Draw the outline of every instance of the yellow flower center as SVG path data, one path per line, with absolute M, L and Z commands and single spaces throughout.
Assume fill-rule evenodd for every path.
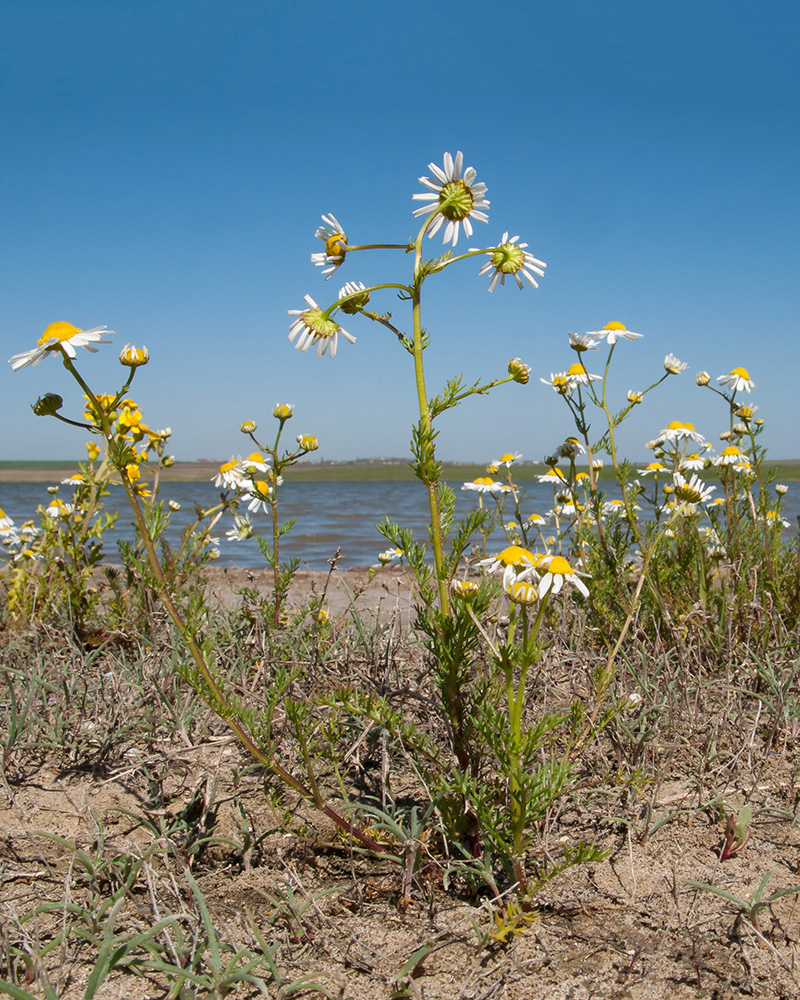
M 585 375 L 586 371 L 585 367 L 581 363 L 576 363 L 571 365 L 566 374 L 568 376 Z
M 605 326 L 603 330 L 610 331 L 626 331 L 626 327 L 622 324 L 616 321 L 612 321 Z
M 513 461 L 515 457 L 513 453 L 506 453 L 501 456 L 501 462 Z
M 266 481 L 259 480 L 254 482 L 254 491 L 263 497 L 268 497 L 270 493 L 270 487 Z
M 503 550 L 497 557 L 498 561 L 506 566 L 527 565 L 531 565 L 535 563 L 535 556 L 528 550 L 520 546 L 512 545 Z
M 546 475 L 561 479 L 564 479 L 564 474 L 556 467 L 552 467 Z
M 264 464 L 264 456 L 259 452 L 255 451 L 249 455 L 245 461 L 246 462 Z
M 238 460 L 233 459 L 221 465 L 219 469 L 220 473 L 224 473 L 232 471 L 238 464 Z
M 730 374 L 738 376 L 749 381 L 750 381 L 750 377 L 749 373 L 744 367 L 738 367 L 731 370 Z
M 64 321 L 59 321 L 49 325 L 37 342 L 40 347 L 47 342 L 54 339 L 60 342 L 68 340 L 77 333 L 81 332 L 80 329 Z
M 572 569 L 566 559 L 560 556 L 555 556 L 549 563 L 547 570 L 550 574 L 566 576 L 572 574 Z
M 683 429 L 693 431 L 695 430 L 694 425 L 690 422 L 683 422 L 675 420 L 668 424 L 668 429 L 671 430 Z
M 490 486 L 493 484 L 493 480 L 488 477 L 479 477 L 472 481 L 475 485 L 483 485 Z
M 729 456 L 740 455 L 742 454 L 739 448 L 732 445 L 725 448 L 722 452 L 722 456 Z
M 348 249 L 346 236 L 337 232 L 333 234 L 326 240 L 325 247 L 325 251 L 327 256 L 335 258 L 340 257 L 344 257 Z

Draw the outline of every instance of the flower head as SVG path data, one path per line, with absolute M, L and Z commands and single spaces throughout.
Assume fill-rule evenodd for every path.
M 479 584 L 473 581 L 460 580 L 451 582 L 451 593 L 456 597 L 462 600 L 468 601 L 473 599 L 477 594 L 479 590 Z
M 135 368 L 147 364 L 149 360 L 149 351 L 145 346 L 140 349 L 127 343 L 122 350 L 119 357 L 120 363 L 124 366 Z
M 590 382 L 600 380 L 601 376 L 588 373 L 582 364 L 576 362 L 566 371 L 565 376 L 572 386 L 579 385 L 589 385 Z
M 513 603 L 525 606 L 530 606 L 538 601 L 539 595 L 536 586 L 524 580 L 515 579 L 509 582 L 507 586 L 504 586 L 504 590 L 507 596 Z
M 505 465 L 508 469 L 516 461 L 522 458 L 521 453 L 505 453 L 497 460 L 492 462 L 492 466 L 500 467 L 500 465 Z
M 336 218 L 331 214 L 321 216 L 325 226 L 317 229 L 314 235 L 325 243 L 325 251 L 311 254 L 311 260 L 316 266 L 323 267 L 326 281 L 333 274 L 344 261 L 348 246 L 347 238 L 341 226 Z
M 346 282 L 344 286 L 339 289 L 338 297 L 340 302 L 339 308 L 344 313 L 350 315 L 356 314 L 368 304 L 370 299 L 370 294 L 365 285 L 361 282 Z
M 608 345 L 614 345 L 618 339 L 633 340 L 641 338 L 644 335 L 628 331 L 624 325 L 616 321 L 612 321 L 605 326 L 601 331 L 591 331 L 587 333 L 587 337 L 601 339 L 605 339 Z
M 509 237 L 508 232 L 504 232 L 499 245 L 489 250 L 489 260 L 484 264 L 479 273 L 482 277 L 488 273 L 492 273 L 489 289 L 490 293 L 494 291 L 498 281 L 504 286 L 506 275 L 513 275 L 519 289 L 523 289 L 523 277 L 534 288 L 538 288 L 538 284 L 533 275 L 544 276 L 545 263 L 539 260 L 526 250 L 528 243 L 519 243 L 519 236 Z
M 593 334 L 580 335 L 569 331 L 570 348 L 580 353 L 589 350 L 598 350 L 598 341 Z
M 46 393 L 38 399 L 32 406 L 34 414 L 38 416 L 53 415 L 63 407 L 63 399 L 60 395 L 53 393 Z
M 277 404 L 273 411 L 273 415 L 276 419 L 283 420 L 290 419 L 293 415 L 294 404 Z
M 692 506 L 708 501 L 717 488 L 713 485 L 708 486 L 694 473 L 689 481 L 678 471 L 673 477 L 674 494 L 677 500 L 682 501 Z
M 531 370 L 530 366 L 522 362 L 520 358 L 513 358 L 508 363 L 508 372 L 515 382 L 522 384 L 527 384 L 529 380 Z
M 699 371 L 695 377 L 696 384 L 701 387 L 706 386 L 710 383 L 710 376 L 708 372 L 704 371 Z
M 399 560 L 401 561 L 403 557 L 403 551 L 399 548 L 394 548 L 392 549 L 388 549 L 383 551 L 378 554 L 378 560 L 381 565 L 386 565 L 394 561 Z
M 588 589 L 580 578 L 581 574 L 575 572 L 564 557 L 556 555 L 543 557 L 542 562 L 546 570 L 539 583 L 538 590 L 540 598 L 544 598 L 549 593 L 556 594 L 561 590 L 565 582 L 573 584 L 584 596 L 588 597 L 589 593 Z
M 322 311 L 318 305 L 309 295 L 304 295 L 305 300 L 309 308 L 302 310 L 288 310 L 289 315 L 297 317 L 291 325 L 288 339 L 292 342 L 296 340 L 295 349 L 307 351 L 312 344 L 317 344 L 317 356 L 322 356 L 328 352 L 331 358 L 336 355 L 339 333 L 350 343 L 355 343 L 355 338 L 336 323 L 327 313 Z
M 37 342 L 37 347 L 13 356 L 8 360 L 14 371 L 29 365 L 36 365 L 49 353 L 62 353 L 71 359 L 76 357 L 75 348 L 81 347 L 93 353 L 98 350 L 92 344 L 97 343 L 107 344 L 111 342 L 102 340 L 103 335 L 111 335 L 114 331 L 108 330 L 105 326 L 82 330 L 66 322 L 60 321 L 49 325 Z
M 677 357 L 670 353 L 666 355 L 664 362 L 665 370 L 670 374 L 678 374 L 684 371 L 688 368 L 688 364 L 680 361 Z
M 683 440 L 692 440 L 699 443 L 703 443 L 705 438 L 695 430 L 694 425 L 690 422 L 683 422 L 675 420 L 670 422 L 668 426 L 660 432 L 659 436 L 664 442 L 674 443 Z
M 431 216 L 425 228 L 431 238 L 445 225 L 444 242 L 456 246 L 461 225 L 469 238 L 473 232 L 471 218 L 488 223 L 488 217 L 483 210 L 490 208 L 485 196 L 487 188 L 485 184 L 475 182 L 476 172 L 472 166 L 463 171 L 463 153 L 458 151 L 454 160 L 450 153 L 444 153 L 443 169 L 432 163 L 428 166 L 435 178 L 421 177 L 418 181 L 430 190 L 413 195 L 413 200 L 427 203 L 414 210 L 414 217 Z
M 251 484 L 250 499 L 247 509 L 252 512 L 258 512 L 259 510 L 268 511 L 270 507 L 270 499 L 272 492 L 272 487 L 267 481 L 261 480 L 256 480 Z
M 572 392 L 574 385 L 568 378 L 565 372 L 556 374 L 552 373 L 550 381 L 540 377 L 540 381 L 544 384 L 549 385 L 560 395 L 567 396 Z
M 462 490 L 475 491 L 481 493 L 497 493 L 509 490 L 509 487 L 503 483 L 492 480 L 490 477 L 479 477 L 471 482 L 464 482 L 461 488 Z
M 534 574 L 536 568 L 540 565 L 541 557 L 518 545 L 512 545 L 507 547 L 496 556 L 491 557 L 479 561 L 477 565 L 485 568 L 489 574 L 503 570 L 503 584 L 505 589 L 514 579 L 525 579 Z
M 729 388 L 734 392 L 741 391 L 745 391 L 749 394 L 755 388 L 755 384 L 750 378 L 749 372 L 744 368 L 738 367 L 731 370 L 729 374 L 717 377 L 717 380 L 720 384 Z
M 297 436 L 296 440 L 301 449 L 308 452 L 315 451 L 319 449 L 319 442 L 316 436 L 308 434 L 301 434 Z
M 245 516 L 237 516 L 233 527 L 226 532 L 226 537 L 232 541 L 243 541 L 249 539 L 253 534 L 253 526 L 251 520 Z

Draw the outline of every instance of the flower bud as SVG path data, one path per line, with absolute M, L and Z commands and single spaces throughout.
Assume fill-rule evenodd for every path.
M 58 491 L 58 486 L 48 486 L 47 488 L 47 492 L 52 495 L 55 495 Z
M 126 343 L 119 356 L 120 363 L 125 366 L 132 368 L 132 369 L 147 364 L 149 360 L 149 351 L 145 346 L 140 349 Z
M 86 446 L 88 455 L 89 462 L 93 462 L 99 457 L 100 453 L 100 448 L 96 443 L 92 442 L 86 442 Z
M 508 372 L 515 382 L 522 384 L 528 384 L 532 367 L 522 362 L 520 358 L 513 358 L 508 363 Z
M 776 493 L 780 496 L 785 495 L 788 491 L 788 486 L 784 484 L 776 484 L 775 489 Z
M 40 397 L 32 407 L 34 414 L 38 416 L 53 415 L 63 407 L 63 399 L 60 395 L 53 393 L 47 393 Z
M 240 431 L 244 434 L 253 434 L 257 429 L 257 424 L 253 421 L 244 421 L 240 426 Z
M 282 420 L 290 419 L 293 415 L 294 404 L 277 404 L 273 412 L 273 416 L 277 419 Z
M 731 432 L 729 431 L 723 431 L 725 432 L 721 432 L 719 436 L 720 440 L 729 440 L 732 436 Z
M 174 456 L 168 455 L 163 457 L 161 465 L 166 468 L 169 468 L 173 466 L 175 461 Z
M 301 434 L 296 437 L 297 442 L 302 449 L 309 452 L 317 450 L 319 447 L 318 439 L 313 435 Z
M 736 423 L 733 428 L 735 433 L 741 435 L 747 433 L 747 428 L 746 424 L 742 423 Z
M 627 398 L 628 402 L 635 405 L 637 404 L 641 404 L 643 400 L 643 394 L 632 390 L 627 392 Z
M 451 591 L 454 596 L 463 600 L 468 601 L 472 600 L 477 594 L 479 590 L 479 585 L 473 581 L 460 580 L 451 582 Z
M 710 376 L 708 372 L 704 371 L 697 372 L 695 379 L 697 386 L 707 386 L 710 382 Z
M 180 510 L 181 506 L 179 502 L 172 499 L 168 501 L 168 506 L 170 510 L 175 511 Z
M 765 421 L 761 418 L 756 418 L 754 422 L 759 427 L 763 426 Z
M 351 315 L 356 314 L 368 305 L 370 298 L 370 294 L 362 282 L 347 282 L 339 291 L 339 299 L 348 299 L 340 304 L 339 308 L 343 313 Z

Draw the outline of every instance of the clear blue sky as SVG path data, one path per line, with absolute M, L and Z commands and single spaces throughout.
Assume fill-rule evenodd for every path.
M 694 384 L 694 372 L 749 368 L 773 458 L 797 456 L 800 185 L 800 4 L 793 0 L 757 4 L 735 0 L 562 0 L 558 3 L 368 2 L 165 0 L 16 0 L 0 14 L 0 91 L 2 103 L 2 344 L 7 356 L 30 348 L 52 320 L 116 329 L 115 345 L 78 358 L 95 391 L 109 391 L 119 377 L 118 350 L 127 342 L 148 345 L 152 360 L 137 376 L 134 393 L 152 427 L 171 426 L 177 458 L 226 458 L 248 446 L 237 429 L 244 418 L 268 427 L 277 402 L 294 402 L 293 432 L 317 433 L 326 459 L 406 454 L 415 405 L 410 359 L 383 330 L 358 317 L 343 325 L 358 337 L 332 360 L 294 351 L 288 341 L 288 309 L 302 307 L 305 292 L 326 306 L 344 280 L 408 281 L 410 260 L 397 253 L 353 255 L 327 284 L 309 261 L 320 214 L 334 212 L 352 242 L 405 242 L 417 232 L 411 197 L 428 163 L 460 148 L 488 187 L 490 222 L 458 246 L 495 244 L 505 229 L 520 236 L 549 267 L 538 291 L 509 284 L 490 295 L 474 261 L 462 263 L 426 285 L 429 390 L 462 370 L 467 380 L 504 374 L 508 358 L 519 355 L 534 367 L 532 380 L 471 401 L 440 422 L 442 458 L 488 460 L 509 449 L 539 460 L 573 430 L 562 402 L 538 380 L 572 363 L 566 337 L 617 320 L 646 337 L 617 347 L 616 393 L 645 387 L 670 351 L 692 366 L 639 409 L 622 445 L 632 458 L 645 457 L 644 443 L 671 419 L 691 420 L 713 441 L 725 424 L 724 410 Z M 79 401 L 53 357 L 34 368 L 0 374 L 3 459 L 70 457 L 84 454 L 82 433 L 33 416 L 28 405 L 46 390 Z M 407 307 L 388 296 L 373 303 L 409 328 Z M 441 235 L 425 243 L 431 255 L 443 252 Z

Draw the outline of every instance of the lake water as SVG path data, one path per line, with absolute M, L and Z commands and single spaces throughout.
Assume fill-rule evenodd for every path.
M 324 569 L 339 546 L 341 550 L 340 568 L 375 564 L 378 553 L 390 545 L 373 526 L 386 516 L 413 531 L 416 540 L 427 540 L 427 492 L 419 482 L 372 482 L 286 483 L 280 488 L 280 521 L 296 519 L 296 525 L 281 541 L 281 557 L 298 556 L 309 569 Z M 178 539 L 183 528 L 193 519 L 195 502 L 207 508 L 219 502 L 219 490 L 210 483 L 164 483 L 160 497 L 178 501 L 182 508 L 173 514 L 170 538 Z M 0 483 L 0 506 L 18 525 L 33 516 L 37 505 L 48 503 L 47 483 Z M 223 537 L 232 523 L 230 517 L 219 522 L 214 533 L 220 539 L 218 564 L 262 568 L 264 561 L 255 538 L 236 543 Z M 107 501 L 107 509 L 121 511 L 116 526 L 106 536 L 106 558 L 112 562 L 116 555 L 115 539 L 133 539 L 132 517 L 121 488 L 115 487 Z M 543 514 L 553 506 L 552 486 L 526 482 L 522 515 Z M 784 501 L 784 514 L 795 532 L 800 509 L 800 483 L 793 483 Z M 463 514 L 477 506 L 477 493 L 461 490 L 461 481 L 450 484 L 456 492 L 457 511 Z M 268 536 L 272 533 L 268 514 L 251 515 L 257 534 Z M 602 482 L 609 499 L 620 496 L 615 483 Z M 61 486 L 59 493 L 65 501 L 69 498 L 70 486 Z M 490 507 L 493 503 L 490 496 L 483 501 Z M 504 537 L 499 533 L 494 541 L 499 544 Z

